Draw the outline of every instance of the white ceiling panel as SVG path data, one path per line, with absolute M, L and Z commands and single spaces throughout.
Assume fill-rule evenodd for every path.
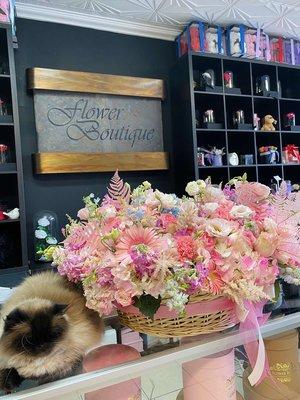
M 182 28 L 185 24 L 194 19 L 201 19 L 208 22 L 224 25 L 235 23 L 243 23 L 253 26 L 261 26 L 270 34 L 280 34 L 300 39 L 300 0 L 161 0 L 16 0 L 18 15 L 22 17 L 92 27 L 92 28 L 145 36 L 158 37 L 171 40 Z

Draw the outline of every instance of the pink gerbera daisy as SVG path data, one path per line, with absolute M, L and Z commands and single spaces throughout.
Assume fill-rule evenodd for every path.
M 162 248 L 162 240 L 156 233 L 153 229 L 145 227 L 137 226 L 132 226 L 124 231 L 121 235 L 118 243 L 116 247 L 116 255 L 119 261 L 124 262 L 132 262 L 132 253 L 138 251 L 139 253 L 148 254 L 158 253 Z

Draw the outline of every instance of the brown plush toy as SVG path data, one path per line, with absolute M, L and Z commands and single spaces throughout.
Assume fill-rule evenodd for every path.
M 275 131 L 275 129 L 274 125 L 278 123 L 277 122 L 272 116 L 273 115 L 266 115 L 262 120 L 262 126 L 261 131 Z

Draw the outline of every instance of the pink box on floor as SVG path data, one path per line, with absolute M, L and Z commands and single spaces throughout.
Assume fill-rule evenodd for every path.
M 83 364 L 83 368 L 84 372 L 96 371 L 100 369 L 111 367 L 131 361 L 137 360 L 141 357 L 138 351 L 128 346 L 117 344 L 113 345 L 106 345 L 93 350 L 84 357 Z M 107 387 L 85 394 L 85 400 L 126 400 L 130 399 L 141 400 L 141 378 L 136 378 Z
M 187 362 L 182 365 L 183 381 L 183 388 L 184 400 L 236 400 L 236 386 L 235 379 L 234 356 L 234 350 L 217 354 L 210 357 L 202 358 Z

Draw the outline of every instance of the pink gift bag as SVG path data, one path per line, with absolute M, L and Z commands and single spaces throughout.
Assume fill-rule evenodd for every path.
M 133 348 L 129 346 L 118 344 L 113 344 L 104 346 L 103 346 L 93 350 L 86 355 L 83 361 L 83 371 L 86 372 L 96 371 L 100 369 L 111 367 L 131 361 L 137 360 L 141 357 L 139 352 Z M 109 400 L 139 400 L 141 397 L 141 381 L 139 377 L 128 381 L 122 382 L 118 384 L 103 388 L 85 395 L 85 400 L 98 400 L 102 399 Z
M 10 5 L 9 0 L 0 0 L 0 21 L 3 22 L 9 22 L 10 19 L 9 16 Z
M 234 358 L 234 350 L 216 354 L 210 357 L 202 358 L 187 362 L 182 365 L 183 379 L 183 394 L 184 400 L 237 400 L 236 393 Z

